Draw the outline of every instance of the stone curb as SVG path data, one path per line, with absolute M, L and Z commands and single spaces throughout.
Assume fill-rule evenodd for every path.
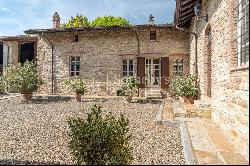
M 180 131 L 181 137 L 183 148 L 183 152 L 185 159 L 186 165 L 197 165 L 197 160 L 194 155 L 192 146 L 190 136 L 185 122 L 184 121 L 180 121 Z
M 13 98 L 21 96 L 21 94 L 14 94 L 4 97 L 5 96 L 1 97 L 0 96 L 0 100 L 4 100 Z

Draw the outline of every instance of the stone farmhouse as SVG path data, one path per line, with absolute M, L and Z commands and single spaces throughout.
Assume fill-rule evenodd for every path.
M 154 23 L 154 19 L 151 15 L 148 24 L 142 25 L 115 27 L 101 27 L 91 28 L 87 27 L 60 29 L 60 17 L 57 12 L 53 16 L 53 28 L 47 29 L 32 29 L 24 31 L 27 35 L 11 37 L 0 37 L 0 55 L 1 71 L 5 68 L 6 64 L 23 62 L 34 58 L 44 84 L 38 92 L 48 94 L 69 94 L 68 90 L 63 85 L 64 80 L 79 76 L 87 80 L 87 95 L 119 95 L 122 76 L 134 76 L 140 78 L 140 85 L 139 96 L 144 96 L 159 95 L 162 90 L 167 91 L 169 83 L 178 76 L 193 74 L 197 74 L 201 92 L 200 102 L 211 104 L 213 110 L 212 117 L 215 122 L 219 124 L 226 134 L 236 145 L 242 149 L 241 154 L 247 157 L 249 148 L 249 33 L 249 0 L 176 0 L 175 23 L 159 25 Z

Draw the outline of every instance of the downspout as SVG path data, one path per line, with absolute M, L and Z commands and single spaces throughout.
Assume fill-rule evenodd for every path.
M 137 42 L 137 56 L 141 55 L 140 54 L 140 43 L 138 34 L 135 28 L 133 28 L 134 31 L 136 36 Z
M 52 60 L 52 76 L 51 74 L 52 78 L 51 77 L 52 81 L 51 79 L 52 82 L 52 86 L 51 91 L 52 95 L 54 94 L 54 46 L 50 40 L 48 39 L 46 35 L 45 36 L 43 32 L 42 31 L 42 36 L 45 37 L 46 40 L 50 43 L 52 51 L 52 58 L 51 56 Z
M 188 33 L 194 36 L 195 38 L 195 75 L 197 76 L 196 81 L 196 85 L 198 85 L 198 80 L 197 82 L 198 78 L 198 35 L 195 33 L 181 28 L 176 25 L 176 28 L 180 30 Z

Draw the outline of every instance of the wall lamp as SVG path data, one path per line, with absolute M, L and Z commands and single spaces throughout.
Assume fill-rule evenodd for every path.
M 195 16 L 198 16 L 196 17 L 201 18 L 205 20 L 207 23 L 208 21 L 208 14 L 207 14 L 204 16 L 200 16 L 201 14 L 201 5 L 202 4 L 198 3 L 194 6 L 194 10 Z

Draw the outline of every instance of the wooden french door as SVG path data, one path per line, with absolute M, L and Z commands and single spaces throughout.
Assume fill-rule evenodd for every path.
M 148 87 L 159 87 L 161 83 L 160 77 L 161 73 L 160 68 L 161 70 L 160 65 L 160 59 L 145 59 L 145 71 L 146 77 L 145 79 L 147 88 Z

